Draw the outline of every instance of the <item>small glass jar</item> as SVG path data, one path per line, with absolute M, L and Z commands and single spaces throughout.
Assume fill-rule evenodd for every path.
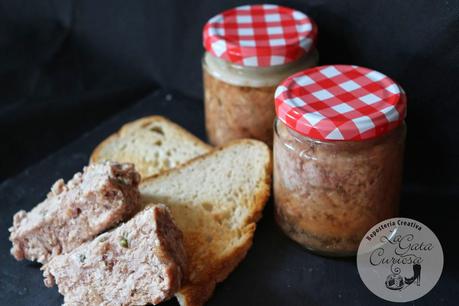
M 362 238 L 369 229 L 380 221 L 394 217 L 398 214 L 404 146 L 406 129 L 403 121 L 406 107 L 404 92 L 396 83 L 380 73 L 356 66 L 323 66 L 294 75 L 282 83 L 276 93 L 276 112 L 278 116 L 274 125 L 274 192 L 276 221 L 284 232 L 292 239 L 311 251 L 330 256 L 350 256 L 355 254 Z M 328 74 L 334 77 L 323 77 Z
M 315 24 L 304 14 L 291 9 L 275 5 L 253 5 L 238 7 L 224 12 L 210 19 L 204 28 L 204 44 L 206 51 L 202 59 L 204 87 L 205 122 L 209 142 L 215 145 L 221 145 L 235 139 L 244 138 L 254 138 L 272 145 L 273 132 L 272 123 L 275 116 L 273 105 L 273 96 L 277 85 L 284 79 L 294 73 L 317 65 L 318 53 L 315 48 L 315 42 L 317 30 Z M 283 39 L 284 35 L 293 29 L 298 32 L 290 33 L 290 39 Z M 266 22 L 256 23 L 260 18 Z M 257 35 L 253 33 L 268 33 L 265 35 Z M 292 23 L 297 26 L 292 28 Z

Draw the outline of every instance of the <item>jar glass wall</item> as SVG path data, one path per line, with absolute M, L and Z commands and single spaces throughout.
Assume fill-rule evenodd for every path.
M 298 134 L 276 118 L 274 132 L 274 188 L 276 221 L 288 236 L 308 249 L 324 255 L 339 256 L 354 255 L 364 234 L 375 224 L 385 219 L 396 216 L 398 212 L 401 182 L 404 145 L 406 130 L 404 123 L 388 133 L 374 139 L 361 141 L 345 141 L 329 142 L 317 140 Z
M 296 72 L 317 65 L 318 59 L 318 52 L 314 50 L 299 59 L 285 64 L 267 67 L 248 67 L 232 63 L 216 57 L 207 52 L 205 53 L 202 61 L 203 69 L 205 105 L 205 119 L 208 138 L 213 145 L 221 145 L 232 140 L 242 138 L 253 138 L 263 141 L 272 146 L 272 124 L 275 114 L 273 103 L 274 94 L 276 87 L 283 79 Z

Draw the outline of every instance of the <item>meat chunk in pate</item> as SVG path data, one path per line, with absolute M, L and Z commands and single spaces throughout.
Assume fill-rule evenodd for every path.
M 126 223 L 109 232 L 105 233 L 73 250 L 72 252 L 55 257 L 43 267 L 46 286 L 50 287 L 57 283 L 60 294 L 64 294 L 64 305 L 134 305 L 157 304 L 171 297 L 180 288 L 186 267 L 186 257 L 183 244 L 182 234 L 175 224 L 166 205 L 159 204 L 146 208 Z
M 138 188 L 140 177 L 133 164 L 111 162 L 107 161 L 85 167 L 82 173 L 77 173 L 66 185 L 61 178 L 53 185 L 46 199 L 29 212 L 22 210 L 14 214 L 13 225 L 10 229 L 10 239 L 13 245 L 10 253 L 18 260 L 27 259 L 45 263 L 50 260 L 53 256 L 68 252 L 120 222 L 133 216 L 140 208 L 140 196 Z

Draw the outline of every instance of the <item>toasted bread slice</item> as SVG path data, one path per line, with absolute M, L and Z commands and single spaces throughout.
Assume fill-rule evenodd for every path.
M 105 160 L 109 160 L 121 162 L 130 162 L 135 164 L 143 179 L 170 169 L 187 161 L 210 151 L 212 147 L 208 145 L 178 125 L 161 116 L 149 116 L 126 124 L 117 132 L 110 136 L 96 147 L 91 156 L 90 163 L 93 163 Z
M 158 176 L 146 179 L 139 187 L 143 204 L 163 202 L 170 208 L 177 225 L 184 234 L 184 246 L 188 255 L 189 273 L 188 279 L 176 295 L 182 306 L 202 306 L 211 296 L 217 283 L 223 281 L 245 256 L 251 246 L 257 220 L 261 217 L 261 213 L 270 194 L 271 170 L 271 152 L 264 143 L 253 140 L 238 140 Z

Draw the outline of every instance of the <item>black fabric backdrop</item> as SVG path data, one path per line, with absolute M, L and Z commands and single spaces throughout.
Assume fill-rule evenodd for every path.
M 43 0 L 39 1 L 0 0 L 0 168 L 0 180 L 13 175 L 94 127 L 102 120 L 119 111 L 159 87 L 177 91 L 194 98 L 202 98 L 202 86 L 200 61 L 203 51 L 201 43 L 201 28 L 208 18 L 222 10 L 251 1 L 222 0 L 180 1 L 176 0 L 134 1 Z M 311 0 L 307 1 L 271 1 L 304 11 L 317 21 L 319 28 L 319 50 L 322 63 L 351 63 L 377 69 L 399 81 L 406 91 L 409 99 L 408 122 L 408 140 L 405 177 L 405 188 L 444 194 L 458 193 L 459 151 L 458 139 L 459 131 L 459 1 L 405 0 L 335 0 Z

